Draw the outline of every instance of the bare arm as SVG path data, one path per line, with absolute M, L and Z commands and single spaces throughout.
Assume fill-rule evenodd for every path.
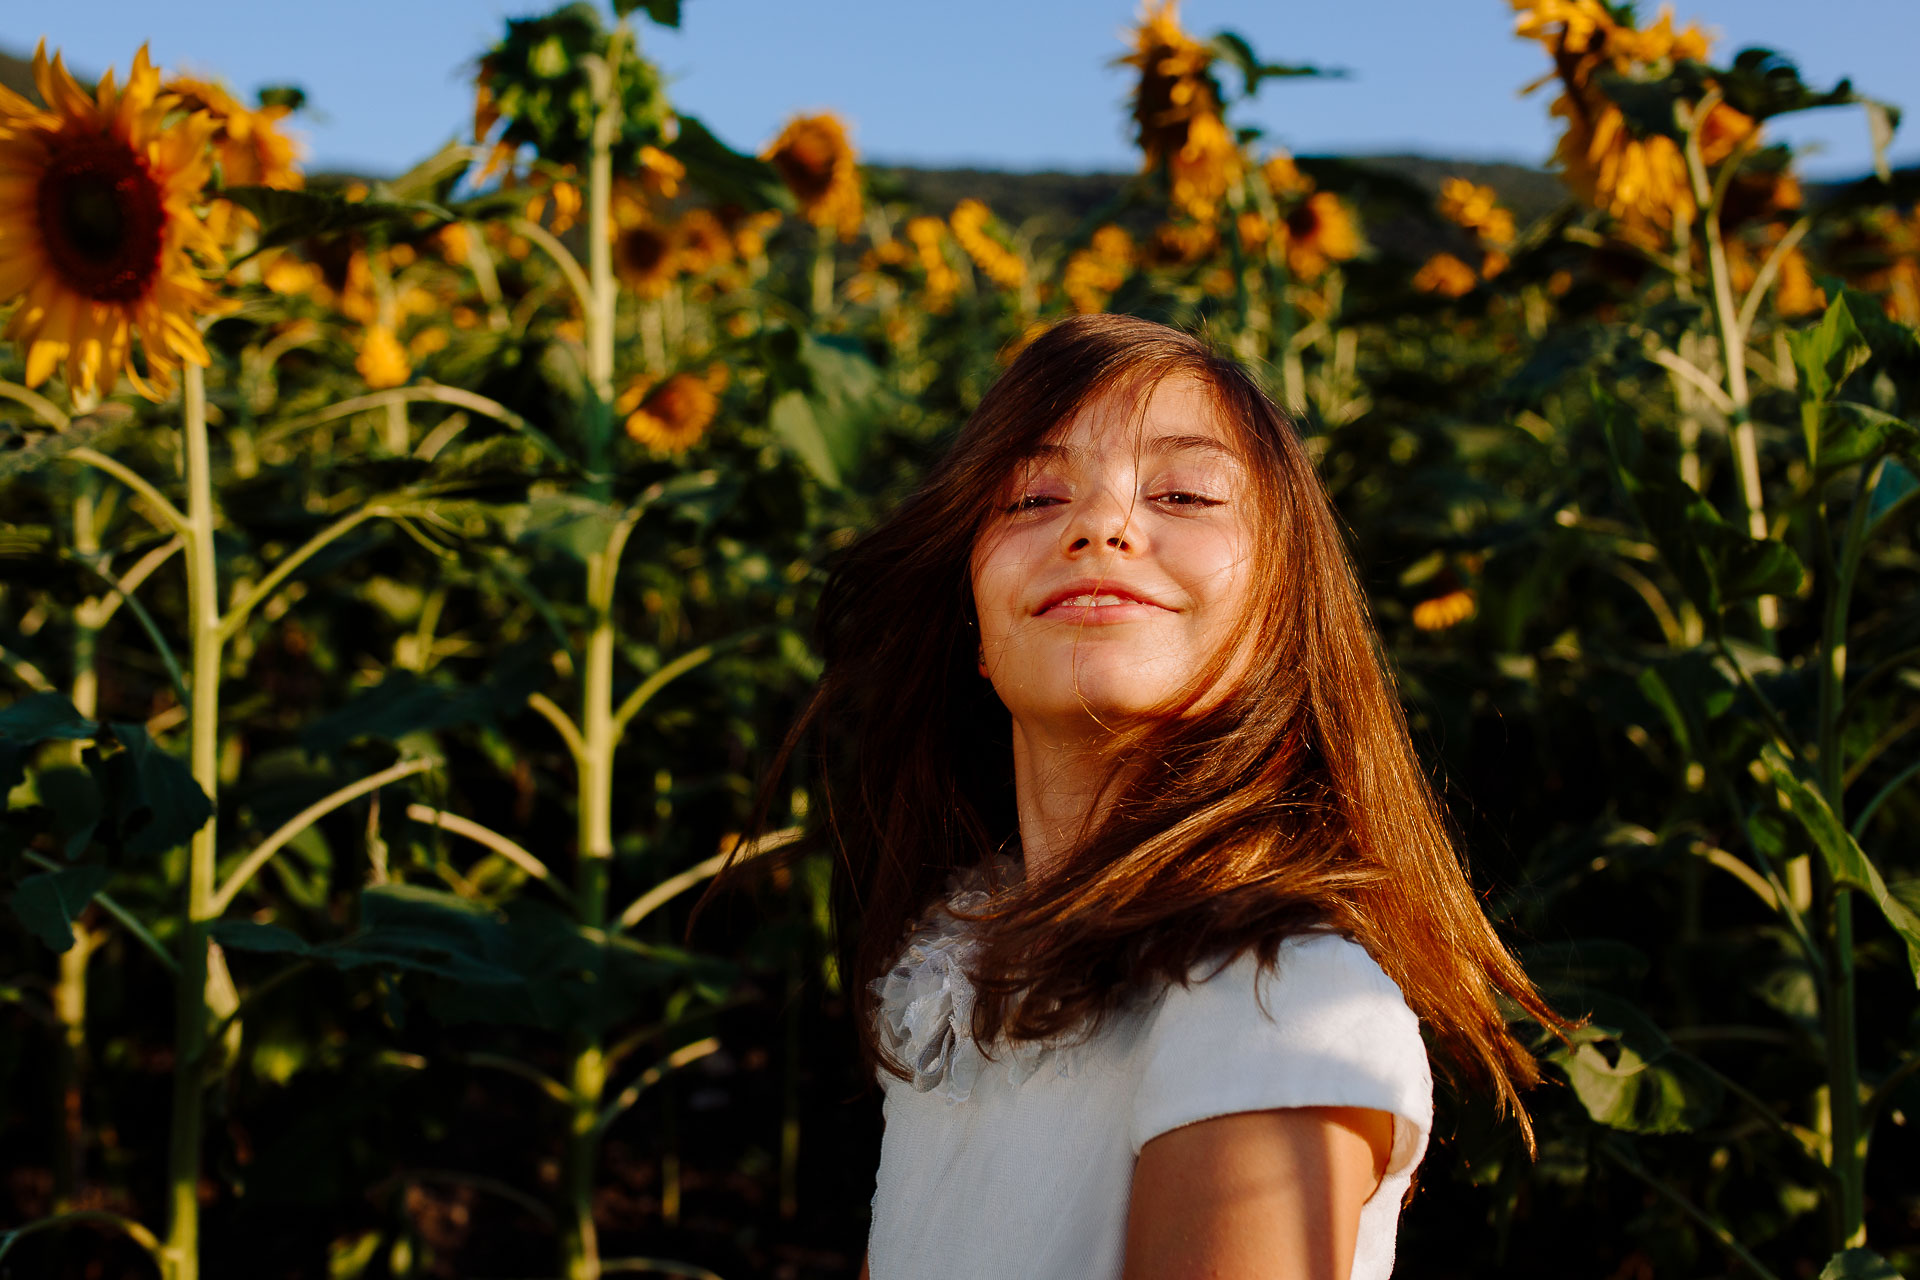
M 1124 1280 L 1349 1280 L 1362 1208 L 1383 1177 L 1392 1139 L 1392 1116 L 1385 1111 L 1349 1107 L 1311 1107 L 1241 1113 L 1214 1118 L 1161 1134 L 1144 1145 L 1135 1167 L 1128 1213 Z
M 870 1280 L 869 1259 L 867 1256 L 863 1256 L 862 1264 L 858 1276 L 858 1280 Z

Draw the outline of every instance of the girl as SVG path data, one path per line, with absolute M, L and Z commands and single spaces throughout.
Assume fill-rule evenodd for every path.
M 1176 330 L 1125 316 L 1080 316 L 1048 329 L 1011 364 L 914 497 L 847 553 L 822 600 L 825 677 L 802 725 L 822 745 L 828 830 L 837 848 L 836 912 L 865 1052 L 884 1084 L 886 1123 L 866 1272 L 877 1280 L 966 1277 L 1102 1280 L 1197 1276 L 1378 1280 L 1390 1274 L 1399 1211 L 1426 1147 L 1433 1109 L 1424 1032 L 1457 1084 L 1486 1091 L 1532 1135 L 1517 1095 L 1539 1072 L 1496 1008 L 1498 992 L 1549 1027 L 1562 1028 L 1480 912 L 1413 752 L 1328 500 L 1292 427 L 1239 366 Z

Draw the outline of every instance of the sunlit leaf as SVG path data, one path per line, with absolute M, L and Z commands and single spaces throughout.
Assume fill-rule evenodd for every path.
M 1590 1117 L 1606 1127 L 1634 1133 L 1667 1133 L 1692 1131 L 1711 1121 L 1721 1105 L 1724 1089 L 1711 1072 L 1676 1048 L 1651 1020 L 1625 1001 L 1603 993 L 1588 990 L 1562 995 L 1559 1003 L 1571 1010 L 1577 1002 L 1592 1012 L 1592 1022 L 1572 1033 L 1570 1045 L 1556 1047 L 1548 1056 L 1565 1075 Z
M 823 483 L 836 488 L 841 484 L 841 476 L 826 438 L 805 393 L 796 389 L 784 392 L 774 401 L 769 414 L 769 422 L 775 433 Z
M 1761 758 L 1772 781 L 1782 810 L 1795 822 L 1825 862 L 1836 886 L 1862 891 L 1873 900 L 1905 944 L 1916 985 L 1920 985 L 1920 916 L 1889 890 L 1880 873 L 1834 813 L 1821 792 L 1801 779 L 1786 759 L 1771 743 L 1762 750 Z
M 1903 1280 L 1901 1274 L 1891 1263 L 1870 1249 L 1860 1247 L 1845 1250 L 1832 1256 L 1820 1273 L 1818 1280 Z

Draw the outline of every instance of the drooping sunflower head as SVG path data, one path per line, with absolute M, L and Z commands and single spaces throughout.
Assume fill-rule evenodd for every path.
M 21 299 L 4 334 L 26 347 L 28 383 L 37 386 L 64 364 L 70 390 L 85 399 L 108 389 L 122 372 L 148 397 L 161 398 L 181 361 L 208 362 L 195 317 L 226 308 L 195 268 L 193 256 L 218 261 L 221 247 L 195 209 L 211 171 L 210 143 L 218 125 L 205 111 L 179 115 L 160 99 L 160 80 L 143 47 L 136 56 L 126 86 L 120 89 L 110 71 L 89 98 L 56 56 L 49 62 L 42 43 L 32 65 L 44 108 L 0 87 L 0 302 Z M 145 379 L 133 367 L 133 341 L 137 336 L 146 359 Z
M 1187 144 L 1191 122 L 1202 117 L 1219 117 L 1222 107 L 1220 88 L 1210 69 L 1216 55 L 1210 47 L 1192 38 L 1179 26 L 1177 0 L 1148 0 L 1133 33 L 1133 52 L 1118 61 L 1139 71 L 1131 109 L 1136 128 L 1136 140 L 1144 154 L 1146 169 L 1157 169 Z
M 835 115 L 822 114 L 792 118 L 762 156 L 775 167 L 799 204 L 802 215 L 817 227 L 832 228 L 844 242 L 857 233 L 863 208 L 856 156 L 843 123 Z
M 1632 127 L 1619 106 L 1605 94 L 1601 72 L 1640 78 L 1663 76 L 1675 61 L 1705 59 L 1712 40 L 1697 24 L 1678 30 L 1667 7 L 1649 27 L 1635 28 L 1630 10 L 1613 8 L 1599 0 L 1511 0 L 1518 13 L 1516 35 L 1539 41 L 1553 59 L 1555 70 L 1526 88 L 1528 92 L 1557 79 L 1562 89 L 1550 112 L 1567 123 L 1553 158 L 1578 196 L 1620 220 L 1629 238 L 1651 243 L 1679 221 L 1690 220 L 1697 211 L 1682 149 L 1673 139 L 1661 134 L 1642 135 Z M 1740 112 L 1720 102 L 1699 128 L 1703 161 L 1716 164 L 1759 125 Z

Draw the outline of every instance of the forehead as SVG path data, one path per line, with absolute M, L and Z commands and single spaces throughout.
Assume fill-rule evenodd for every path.
M 1147 387 L 1123 384 L 1105 389 L 1088 400 L 1073 415 L 1050 431 L 1034 450 L 1034 455 L 1158 452 L 1188 452 L 1238 459 L 1243 451 L 1239 432 L 1223 411 L 1214 388 L 1190 374 L 1174 374 Z

